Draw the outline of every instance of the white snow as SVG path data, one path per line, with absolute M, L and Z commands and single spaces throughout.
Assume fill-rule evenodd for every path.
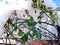
M 59 18 L 58 20 L 58 24 L 60 27 L 60 11 L 57 12 L 59 13 L 57 13 Z
M 13 10 L 23 10 L 23 9 L 28 9 L 30 11 L 30 13 L 32 15 L 35 21 L 37 21 L 37 16 L 36 15 L 40 13 L 38 11 L 37 14 L 34 14 L 34 9 L 31 7 L 32 1 L 31 0 L 25 1 L 25 0 L 3 0 L 2 2 L 0 2 L 0 37 L 4 31 L 4 25 L 10 16 L 13 15 L 11 13 Z M 52 0 L 45 0 L 45 4 L 47 7 L 53 7 L 54 9 L 57 7 L 55 4 Z M 57 31 L 54 30 L 53 33 L 55 33 L 56 35 L 58 35 Z M 39 11 L 38 9 L 37 9 Z M 51 31 L 52 32 L 52 30 Z M 7 4 L 6 4 L 7 3 Z M 55 32 L 56 32 L 56 33 Z
M 22 0 L 18 0 L 16 3 L 16 0 L 2 0 L 4 1 L 0 2 L 0 37 L 4 31 L 4 27 L 3 27 L 6 22 L 11 15 L 12 11 L 15 10 L 27 9 L 31 8 L 27 5 L 32 5 L 30 3 L 32 2 L 30 0 L 28 1 Z M 6 3 L 7 1 L 7 5 Z M 19 5 L 16 5 L 17 4 Z
M 53 0 L 44 0 L 45 3 L 44 4 L 48 7 L 52 7 L 54 9 L 57 7 L 55 3 L 54 4 Z

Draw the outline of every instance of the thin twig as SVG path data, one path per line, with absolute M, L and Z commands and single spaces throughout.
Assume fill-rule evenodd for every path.
M 48 17 L 53 21 L 53 19 L 45 13 L 44 14 Z
M 55 26 L 55 25 L 47 23 L 48 22 L 40 22 L 42 23 L 53 26 Z
M 56 36 L 54 34 L 47 29 L 42 27 L 43 26 L 38 26 L 41 28 L 47 31 L 53 35 L 55 38 Z
M 55 43 L 54 41 L 50 36 L 46 35 L 45 35 L 41 34 L 44 36 L 49 38 L 49 40 L 50 38 L 53 43 L 54 45 Z
M 10 35 L 12 36 L 14 40 L 21 42 L 21 40 L 19 40 L 13 36 L 13 34 L 9 31 Z M 5 29 L 8 30 L 9 30 L 7 24 L 6 26 L 5 24 Z

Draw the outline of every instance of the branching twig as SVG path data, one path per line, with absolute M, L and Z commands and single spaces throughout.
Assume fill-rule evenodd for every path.
M 53 35 L 55 38 L 56 36 L 54 34 L 47 29 L 42 27 L 43 26 L 38 26 L 41 28 L 47 31 Z
M 21 42 L 21 40 L 19 40 L 13 36 L 13 34 L 9 31 L 10 35 L 12 36 L 14 40 Z M 9 30 L 7 24 L 6 26 L 5 24 L 5 29 L 8 30 Z
M 50 40 L 51 38 L 51 40 L 53 43 L 54 45 L 55 43 L 51 37 L 47 35 L 45 35 L 41 34 L 45 37 L 48 37 Z

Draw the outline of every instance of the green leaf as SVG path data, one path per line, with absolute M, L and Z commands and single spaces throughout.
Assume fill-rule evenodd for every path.
M 36 27 L 32 26 L 30 30 L 33 31 L 37 28 Z
M 26 21 L 24 22 L 28 24 L 28 26 L 35 26 L 37 23 L 33 21 L 32 20 L 32 19 L 28 20 L 24 20 Z
M 36 28 L 37 27 L 32 27 L 29 32 L 29 35 L 32 39 L 35 35 L 36 37 L 36 38 L 40 40 L 42 36 L 41 32 L 42 31 Z M 34 32 L 31 34 L 30 31 Z
M 42 34 L 38 31 L 36 35 L 37 39 L 39 39 L 40 40 L 42 36 Z
M 32 0 L 34 3 L 38 1 L 36 0 Z
M 44 12 L 45 14 L 46 10 L 47 10 L 45 5 L 41 5 L 41 9 L 43 13 Z
M 33 17 L 31 15 L 30 17 L 30 21 L 33 21 Z
M 18 29 L 17 24 L 15 24 L 14 29 L 16 31 Z
M 37 32 L 35 29 L 33 32 L 33 36 L 34 36 L 38 33 Z
M 32 39 L 33 37 L 34 36 L 30 34 L 30 32 L 28 34 Z
M 28 34 L 25 34 L 21 39 L 23 44 L 24 43 L 28 40 Z
M 38 23 L 41 24 L 41 23 L 40 19 Z
M 17 24 L 12 24 L 12 28 L 13 27 Z
M 29 26 L 35 26 L 37 23 L 34 21 L 32 16 L 30 16 L 30 19 L 25 20 L 24 23 L 25 23 Z
M 28 26 L 34 26 L 38 23 L 35 22 L 29 21 Z
M 20 31 L 18 34 L 19 36 L 23 36 L 24 32 Z
M 13 22 L 10 18 L 7 22 L 11 25 L 13 24 Z
M 37 0 L 37 7 L 40 7 L 41 5 L 40 0 Z
M 54 15 L 52 11 L 49 11 L 49 15 L 50 13 L 49 17 L 50 15 L 51 19 L 53 19 L 52 23 L 54 26 L 55 23 L 58 19 L 57 12 L 54 13 Z
M 42 36 L 41 32 L 37 30 L 36 29 L 33 33 L 33 36 L 37 36 L 35 37 L 40 40 Z
M 34 26 L 38 23 L 35 22 L 34 21 L 32 26 Z
M 53 12 L 51 11 L 49 11 L 49 15 L 52 19 L 54 17 L 53 14 Z
M 25 23 L 29 23 L 29 20 L 27 19 L 23 22 Z
M 37 27 L 34 27 L 32 26 L 29 32 L 29 35 L 32 39 L 34 36 L 33 32 L 32 34 L 30 33 L 31 31 L 34 32 L 36 28 Z
M 55 24 L 55 20 L 53 20 L 52 22 L 53 26 Z
M 38 4 L 34 3 L 33 2 L 32 7 L 36 8 L 38 6 L 36 5 Z
M 42 17 L 42 15 L 40 15 L 39 14 L 38 19 L 41 19 Z
M 54 17 L 54 18 L 57 22 L 58 19 L 57 12 L 55 12 Z

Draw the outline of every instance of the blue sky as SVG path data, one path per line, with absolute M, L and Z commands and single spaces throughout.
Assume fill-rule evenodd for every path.
M 59 8 L 60 6 L 60 0 L 53 0 L 56 4 Z
M 0 0 L 1 3 L 2 0 Z
M 60 0 L 53 0 L 56 4 L 59 8 L 60 6 Z M 1 3 L 2 0 L 0 0 Z

